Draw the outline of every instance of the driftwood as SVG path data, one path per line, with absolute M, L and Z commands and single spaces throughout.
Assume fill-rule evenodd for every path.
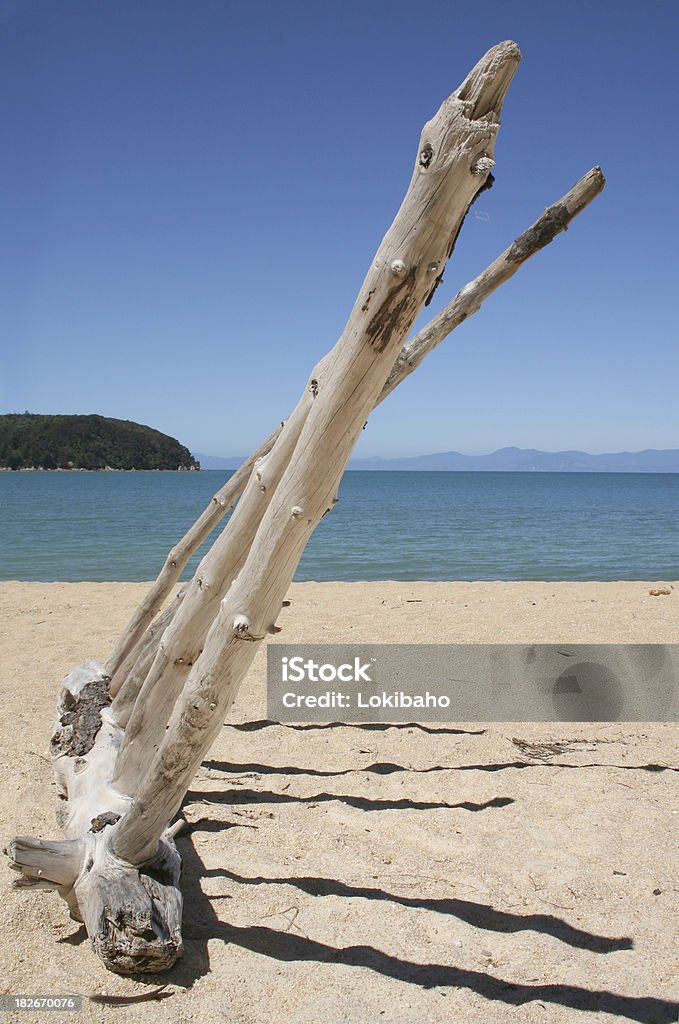
M 59 801 L 58 818 L 67 838 L 58 842 L 19 837 L 9 845 L 10 865 L 22 874 L 17 884 L 58 889 L 76 918 L 83 921 L 98 953 L 108 968 L 124 973 L 165 970 L 181 955 L 179 860 L 171 824 L 200 763 L 212 743 L 261 642 L 276 629 L 276 619 L 309 535 L 334 502 L 345 465 L 371 410 L 393 390 L 437 344 L 533 253 L 550 241 L 604 187 L 601 172 L 594 168 L 403 349 L 403 339 L 438 284 L 470 204 L 488 182 L 503 100 L 521 56 L 515 43 L 505 42 L 491 49 L 423 130 L 412 179 L 401 208 L 373 260 L 340 340 L 312 372 L 292 414 L 223 487 L 188 533 L 169 554 L 160 576 L 128 625 L 105 667 L 91 662 L 73 671 L 61 686 L 52 750 Z M 239 497 L 232 516 L 189 584 L 162 613 L 158 613 L 191 554 Z
M 113 831 L 112 850 L 122 859 L 136 864 L 153 855 L 168 821 L 176 814 L 190 781 L 216 735 L 260 642 L 271 632 L 309 535 L 333 502 L 349 455 L 394 363 L 402 343 L 444 265 L 468 207 L 489 175 L 502 102 L 520 59 L 514 43 L 494 47 L 424 128 L 409 190 L 370 267 L 343 334 L 333 350 L 318 365 L 270 453 L 255 468 L 222 541 L 238 564 L 242 551 L 234 539 L 250 528 L 249 506 L 266 506 L 242 568 L 238 566 L 207 635 L 204 649 L 191 668 L 169 724 L 146 712 L 155 699 L 164 705 L 165 682 L 140 693 L 142 723 L 136 737 L 126 730 L 116 782 L 126 791 L 134 785 L 134 803 Z M 161 737 L 160 744 L 141 784 L 135 783 L 126 754 L 135 743 L 140 765 Z M 201 591 L 220 585 L 217 572 L 194 589 Z M 183 615 L 191 596 L 187 594 L 171 626 Z
M 403 347 L 377 400 L 376 406 L 386 399 L 450 333 L 481 308 L 484 301 L 502 284 L 513 276 L 524 262 L 551 242 L 603 189 L 605 181 L 601 168 L 595 167 L 577 181 L 566 194 L 549 208 L 478 276 L 462 288 L 450 303 Z M 135 673 L 132 668 L 140 655 L 139 640 L 197 548 L 235 503 L 252 473 L 255 463 L 271 451 L 282 429 L 282 423 L 226 482 L 183 538 L 169 553 L 159 576 L 125 628 L 116 648 L 106 665 L 106 672 L 112 676 L 111 693 L 115 697 L 123 683 L 137 695 L 139 687 L 148 674 L 148 645 L 142 650 L 146 656 Z M 156 624 L 147 640 L 157 639 L 152 650 L 157 651 L 162 633 L 172 617 L 173 612 L 162 620 L 160 634 Z M 116 700 L 119 722 L 127 725 L 127 702 Z M 218 557 L 219 549 L 213 549 L 206 557 L 206 564 Z M 205 633 L 198 636 L 194 625 L 194 638 L 201 649 Z M 208 591 L 212 606 L 223 595 Z M 194 578 L 197 584 L 202 577 L 204 569 L 202 564 Z M 256 522 L 250 513 L 251 532 Z
M 282 423 L 259 448 L 246 460 L 213 497 L 208 505 L 180 541 L 170 551 L 156 580 L 127 625 L 106 664 L 106 673 L 113 679 L 159 610 L 193 554 L 236 502 L 250 476 L 255 462 L 270 451 L 282 427 Z

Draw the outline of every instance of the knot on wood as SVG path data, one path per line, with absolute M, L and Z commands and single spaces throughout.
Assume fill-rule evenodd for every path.
M 264 636 L 257 636 L 251 632 L 251 621 L 244 615 L 238 615 L 234 618 L 233 629 L 233 634 L 236 639 L 240 639 L 252 642 L 262 640 Z
M 390 268 L 393 274 L 397 277 L 403 275 L 406 269 L 406 266 L 403 260 L 397 259 L 391 263 Z
M 428 142 L 420 152 L 419 161 L 419 165 L 424 169 L 428 168 L 432 161 L 433 157 L 433 148 Z
M 298 518 L 303 515 L 304 509 L 300 506 L 294 506 L 291 510 L 291 514 L 293 518 Z
M 317 397 L 319 388 L 318 382 L 315 378 L 310 381 L 309 390 L 314 398 Z
M 106 826 L 113 825 L 121 819 L 121 815 L 110 811 L 106 811 L 99 814 L 91 820 L 91 826 L 90 831 L 94 833 L 101 832 Z
M 471 167 L 471 173 L 475 176 L 479 177 L 487 174 L 492 170 L 495 165 L 495 161 L 491 157 L 484 155 L 474 162 L 474 163 Z

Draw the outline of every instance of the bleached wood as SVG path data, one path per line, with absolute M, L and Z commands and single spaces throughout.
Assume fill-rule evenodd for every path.
M 241 568 L 273 493 L 291 458 L 307 416 L 313 407 L 328 363 L 336 358 L 337 348 L 313 370 L 297 407 L 285 425 L 271 453 L 259 462 L 226 531 L 218 539 L 199 567 L 182 606 L 165 633 L 127 727 L 115 775 L 115 784 L 127 793 L 133 795 L 141 778 L 155 756 L 165 735 L 166 724 L 191 668 L 200 654 L 219 601 Z M 487 82 L 496 82 L 493 68 L 484 72 L 485 78 L 472 75 L 455 98 L 461 108 L 463 95 L 468 105 L 476 105 L 476 123 L 483 125 L 484 136 L 465 172 L 467 189 L 462 193 L 465 205 L 446 241 L 447 249 L 421 269 L 421 276 L 428 286 L 426 300 L 439 278 L 463 220 L 468 205 L 483 186 L 492 166 L 492 133 L 488 132 L 489 100 L 486 94 Z M 430 169 L 442 157 L 440 152 L 434 157 L 431 141 L 423 138 L 414 182 L 437 177 Z M 406 281 L 406 265 L 395 246 L 388 272 L 401 291 Z M 367 324 L 370 320 L 368 309 L 374 289 L 366 282 L 367 296 L 359 312 Z M 412 229 L 405 214 L 405 235 Z
M 182 898 L 180 887 L 181 860 L 170 834 L 164 835 L 153 857 L 143 865 L 133 867 L 121 861 L 113 852 L 111 843 L 116 825 L 109 825 L 95 835 L 89 834 L 91 846 L 83 869 L 74 883 L 73 894 L 94 949 L 107 968 L 121 974 L 156 973 L 170 968 L 183 953 L 181 932 Z
M 163 647 L 151 669 L 149 656 L 138 666 L 125 690 L 139 693 L 140 676 L 146 676 L 143 693 L 126 735 L 115 783 L 129 793 L 133 793 L 144 771 L 154 757 L 176 699 L 195 660 L 202 650 L 208 630 L 224 592 L 224 581 L 234 578 L 251 544 L 274 487 L 294 449 L 288 443 L 268 459 L 259 456 L 256 476 L 251 478 L 248 489 L 228 527 L 229 535 L 223 535 L 204 559 L 194 578 L 191 590 L 192 597 L 163 640 Z M 377 400 L 377 406 L 419 366 L 423 359 L 457 327 L 477 311 L 485 299 L 503 283 L 511 278 L 528 258 L 551 242 L 603 189 L 605 180 L 600 168 L 594 168 L 585 175 L 560 199 L 552 205 L 476 278 L 461 289 L 451 303 L 404 346 Z M 113 705 L 120 725 L 127 725 L 130 705 L 129 699 L 124 712 L 117 698 Z M 310 407 L 307 387 L 301 403 L 301 415 L 305 416 Z M 257 455 L 275 442 L 279 430 L 258 449 Z M 319 371 L 317 367 L 309 379 L 316 380 Z M 218 577 L 222 579 L 221 589 L 215 584 Z M 300 417 L 300 407 L 292 415 Z
M 475 279 L 463 287 L 452 301 L 404 347 L 398 357 L 386 383 L 381 400 L 385 398 L 411 373 L 420 365 L 423 359 L 455 329 L 478 310 L 483 302 L 502 284 L 511 278 L 528 259 L 545 247 L 561 232 L 567 230 L 570 222 L 600 194 L 606 182 L 601 167 L 596 166 L 581 177 L 567 193 L 554 203 Z
M 183 588 L 172 601 L 151 624 L 141 638 L 131 650 L 120 666 L 110 685 L 110 692 L 113 696 L 112 713 L 118 725 L 125 728 L 139 695 L 141 689 L 155 658 L 161 639 L 186 595 L 186 588 Z
M 68 839 L 56 841 L 17 837 L 7 847 L 11 867 L 20 873 L 17 886 L 56 889 L 68 904 L 72 917 L 84 923 L 96 951 L 108 968 L 127 975 L 142 970 L 160 971 L 172 965 L 182 952 L 181 925 L 180 859 L 170 833 L 163 836 L 152 859 L 138 869 L 122 863 L 110 850 L 111 827 L 129 809 L 130 800 L 110 785 L 123 731 L 111 720 L 107 676 L 98 662 L 88 662 L 74 669 L 63 681 L 58 694 L 57 719 L 50 744 L 57 791 L 57 818 Z
M 166 825 L 176 812 L 201 760 L 220 729 L 226 713 L 262 639 L 271 632 L 308 537 L 332 503 L 350 453 L 384 385 L 405 337 L 445 264 L 466 211 L 490 172 L 502 101 L 521 58 L 517 46 L 509 41 L 491 49 L 423 130 L 414 172 L 405 198 L 370 267 L 343 334 L 315 379 L 312 400 L 291 459 L 264 513 L 243 568 L 230 587 L 209 632 L 204 651 L 193 666 L 158 753 L 136 793 L 132 808 L 115 827 L 111 847 L 120 858 L 135 864 L 153 855 Z M 284 444 L 289 422 L 283 428 L 276 445 Z
M 268 453 L 280 431 L 280 426 L 267 439 L 238 469 L 213 497 L 202 513 L 178 543 L 171 549 L 155 582 L 138 607 L 122 633 L 106 664 L 105 671 L 113 680 L 111 692 L 114 697 L 123 681 L 120 677 L 116 682 L 116 674 L 159 610 L 193 554 L 235 503 L 250 476 L 255 462 L 263 455 Z
M 127 725 L 115 772 L 115 785 L 125 793 L 133 795 L 141 779 L 157 753 L 176 700 L 194 663 L 200 655 L 220 601 L 243 565 L 263 514 L 279 481 L 289 462 L 314 397 L 308 386 L 269 454 L 257 460 L 254 470 L 229 523 L 202 561 L 187 590 L 181 605 L 163 635 L 154 660 L 147 674 Z M 323 371 L 323 360 L 315 369 L 310 379 L 315 380 Z
M 18 836 L 10 842 L 5 852 L 10 857 L 10 867 L 22 874 L 15 884 L 22 888 L 56 889 L 67 903 L 73 918 L 84 923 L 95 951 L 107 968 L 120 974 L 163 971 L 172 966 L 183 953 L 181 930 L 182 900 L 179 884 L 181 862 L 171 834 L 164 837 L 153 860 L 138 869 L 125 864 L 112 853 L 110 845 L 111 825 L 96 832 L 90 831 L 76 838 L 56 841 L 48 841 Z
M 66 836 L 79 836 L 89 830 L 92 821 L 102 810 L 121 815 L 129 809 L 130 800 L 111 787 L 112 771 L 124 733 L 111 718 L 107 676 L 98 662 L 88 662 L 70 672 L 61 685 L 58 696 L 56 721 L 50 745 L 57 795 L 57 819 Z
M 270 451 L 281 428 L 279 427 L 236 472 L 217 493 L 201 515 L 174 548 L 169 552 L 164 565 L 156 581 L 137 609 L 123 632 L 106 665 L 106 673 L 112 678 L 129 652 L 139 639 L 159 609 L 194 551 L 206 538 L 228 509 L 232 507 L 247 482 L 255 461 Z M 495 82 L 497 78 L 494 67 L 489 65 L 483 80 L 475 67 L 457 93 L 457 99 L 471 105 L 475 103 L 477 120 L 486 114 L 477 101 L 479 97 L 490 112 L 496 106 L 488 83 Z M 485 168 L 483 161 L 490 158 L 482 155 L 474 174 L 480 175 L 485 169 L 484 180 L 492 166 L 492 160 Z

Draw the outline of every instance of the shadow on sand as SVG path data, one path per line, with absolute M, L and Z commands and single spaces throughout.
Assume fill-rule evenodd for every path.
M 519 914 L 497 909 L 489 905 L 461 899 L 398 895 L 377 887 L 351 885 L 335 879 L 310 876 L 246 876 L 221 868 L 206 869 L 190 837 L 193 832 L 214 832 L 236 827 L 254 828 L 258 826 L 206 818 L 192 824 L 177 838 L 183 862 L 185 957 L 173 970 L 158 979 L 188 987 L 210 970 L 208 941 L 217 939 L 282 963 L 310 962 L 357 967 L 421 988 L 467 989 L 496 1004 L 513 1007 L 536 1001 L 587 1013 L 606 1013 L 641 1024 L 677 1024 L 679 1004 L 652 997 L 626 997 L 604 989 L 591 989 L 572 985 L 513 983 L 483 971 L 460 968 L 450 964 L 422 963 L 399 958 L 367 944 L 335 947 L 306 936 L 259 925 L 237 926 L 220 919 L 215 910 L 216 903 L 227 908 L 231 893 L 207 896 L 200 885 L 204 878 L 222 878 L 237 886 L 290 886 L 314 898 L 337 897 L 393 904 L 409 909 L 453 916 L 474 928 L 505 933 L 533 931 L 589 953 L 604 955 L 633 948 L 631 937 L 608 937 L 587 932 L 552 914 Z M 232 805 L 267 803 L 318 803 L 337 800 L 364 812 L 383 810 L 459 809 L 474 812 L 495 812 L 515 801 L 508 797 L 495 797 L 483 803 L 464 801 L 454 804 L 410 800 L 381 800 L 324 792 L 307 797 L 238 788 L 224 792 L 191 791 L 185 801 Z M 207 761 L 205 767 L 228 772 L 322 776 L 343 775 L 361 771 L 384 775 L 413 769 L 382 761 L 364 768 L 330 772 L 300 768 Z M 460 766 L 465 770 L 498 771 L 511 768 L 545 768 L 545 763 L 516 762 Z M 430 733 L 465 733 L 459 729 L 430 729 L 424 726 L 392 726 L 379 724 L 373 728 L 417 728 Z M 278 723 L 262 721 L 232 727 L 252 732 Z M 285 726 L 299 729 L 334 728 L 341 724 Z M 435 766 L 415 771 L 461 770 L 450 766 Z M 663 765 L 629 766 L 650 771 L 665 770 Z M 79 942 L 80 932 L 61 941 Z M 585 767 L 562 764 L 558 767 Z
M 607 768 L 661 773 L 666 771 L 677 772 L 679 768 L 670 765 L 655 763 L 626 765 L 602 762 L 582 763 L 576 764 L 549 760 L 541 761 L 525 761 L 519 760 L 507 762 L 454 765 L 437 765 L 420 768 L 411 767 L 389 762 L 376 762 L 363 767 L 326 771 L 296 766 L 274 766 L 257 763 L 235 763 L 209 759 L 203 762 L 203 768 L 228 774 L 236 774 L 249 773 L 267 775 L 304 775 L 318 777 L 336 777 L 360 773 L 383 775 L 400 773 L 424 774 L 448 771 L 460 772 L 465 771 L 496 772 L 511 769 L 540 769 L 557 767 L 566 769 Z
M 675 1024 L 679 1010 L 679 1003 L 648 997 L 625 997 L 604 989 L 596 990 L 570 985 L 512 983 L 485 972 L 459 968 L 449 964 L 419 963 L 399 958 L 367 945 L 336 947 L 303 936 L 258 925 L 241 927 L 219 920 L 210 899 L 201 889 L 201 878 L 221 876 L 241 884 L 292 885 L 315 896 L 331 895 L 380 901 L 387 900 L 406 906 L 428 909 L 440 913 L 451 913 L 476 927 L 501 931 L 534 930 L 583 949 L 604 954 L 632 947 L 631 939 L 597 936 L 575 928 L 559 918 L 549 915 L 514 915 L 488 906 L 455 899 L 434 899 L 402 897 L 378 889 L 349 886 L 331 879 L 313 878 L 250 878 L 220 869 L 206 870 L 189 837 L 179 839 L 184 868 L 186 955 L 173 971 L 158 978 L 188 987 L 209 971 L 208 940 L 219 939 L 283 963 L 314 962 L 366 968 L 381 975 L 422 988 L 465 988 L 491 1001 L 510 1007 L 538 1001 L 588 1013 L 607 1013 L 642 1024 Z
M 483 802 L 461 801 L 457 803 L 450 803 L 435 801 L 418 801 L 407 798 L 393 799 L 373 799 L 355 795 L 335 794 L 323 792 L 304 797 L 270 791 L 248 790 L 239 788 L 222 792 L 193 790 L 188 791 L 185 798 L 186 805 L 194 802 L 234 805 L 247 804 L 305 803 L 314 804 L 329 802 L 339 802 L 363 811 L 457 809 L 477 812 L 492 808 L 504 807 L 515 802 L 512 797 L 495 797 Z

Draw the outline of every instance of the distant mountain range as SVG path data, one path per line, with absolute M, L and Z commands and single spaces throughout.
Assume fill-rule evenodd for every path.
M 595 455 L 575 450 L 551 452 L 507 446 L 488 455 L 471 456 L 452 451 L 406 458 L 375 458 L 350 460 L 348 470 L 396 471 L 400 470 L 419 471 L 569 472 L 679 473 L 679 449 L 656 450 L 651 448 L 640 452 L 624 452 Z M 196 453 L 202 469 L 233 470 L 244 461 L 243 457 L 222 458 Z
M 199 453 L 195 453 L 195 458 L 200 464 L 202 470 L 235 470 L 243 463 L 245 457 L 236 456 L 232 457 L 225 457 L 213 456 Z

